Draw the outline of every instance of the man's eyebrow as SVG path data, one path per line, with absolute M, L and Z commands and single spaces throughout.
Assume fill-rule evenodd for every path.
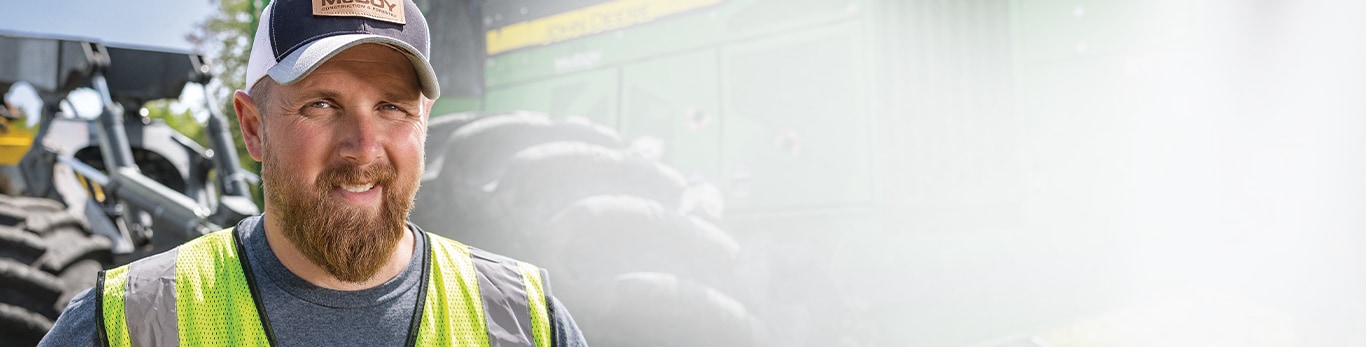
M 410 104 L 416 104 L 420 103 L 420 97 L 416 97 L 412 95 L 404 93 L 399 93 L 390 91 L 386 91 L 383 95 L 384 99 L 395 103 Z
M 296 102 L 305 100 L 316 99 L 335 99 L 342 94 L 334 90 L 326 89 L 318 89 L 316 90 L 311 90 L 298 93 L 294 99 Z

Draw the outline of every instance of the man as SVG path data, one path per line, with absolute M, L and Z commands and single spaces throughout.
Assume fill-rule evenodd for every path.
M 330 346 L 338 345 L 574 346 L 586 345 L 569 313 L 551 296 L 543 269 L 485 252 L 425 232 L 406 222 L 423 168 L 423 151 L 428 113 L 440 91 L 429 61 L 429 35 L 425 20 L 411 0 L 340 1 L 277 0 L 263 11 L 246 72 L 248 91 L 236 91 L 233 101 L 250 156 L 262 162 L 266 213 L 240 221 L 236 227 L 200 237 L 173 250 L 104 272 L 95 288 L 76 296 L 41 344 L 56 346 L 89 345 L 263 345 Z

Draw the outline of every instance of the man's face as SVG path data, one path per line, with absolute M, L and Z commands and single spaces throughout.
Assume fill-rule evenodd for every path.
M 249 134 L 246 140 L 253 157 L 262 161 L 267 214 L 278 218 L 282 233 L 309 259 L 342 281 L 358 282 L 371 278 L 386 261 L 405 231 L 405 224 L 423 169 L 423 143 L 425 139 L 427 101 L 422 98 L 414 68 L 404 55 L 388 47 L 375 44 L 362 44 L 347 50 L 330 59 L 302 80 L 292 85 L 272 84 L 266 88 L 265 103 L 259 111 L 260 136 L 254 144 Z

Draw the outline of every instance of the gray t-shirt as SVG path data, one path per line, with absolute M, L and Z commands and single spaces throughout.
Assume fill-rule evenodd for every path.
M 279 346 L 336 346 L 340 345 L 399 346 L 406 342 L 417 301 L 423 269 L 421 255 L 428 253 L 424 240 L 426 236 L 414 228 L 408 228 L 417 237 L 413 257 L 408 266 L 400 275 L 376 287 L 357 291 L 339 291 L 315 286 L 289 271 L 275 256 L 266 240 L 260 216 L 246 218 L 237 225 L 251 266 L 251 274 L 257 284 L 262 302 Z M 95 300 L 92 290 L 86 290 L 73 298 L 50 332 L 43 339 L 39 346 L 97 346 Z M 554 314 L 554 346 L 587 346 L 582 334 L 565 308 L 552 296 L 551 309 Z

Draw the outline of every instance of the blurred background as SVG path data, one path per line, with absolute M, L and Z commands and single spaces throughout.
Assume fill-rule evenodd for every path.
M 1366 2 L 1323 0 L 671 0 L 419 0 L 434 33 L 432 59 L 443 84 L 427 143 L 428 168 L 413 219 L 425 229 L 546 267 L 555 292 L 575 315 L 594 346 L 1366 346 L 1366 213 L 1366 38 Z M 101 24 L 91 32 L 57 20 L 7 19 L 0 28 L 198 51 L 214 62 L 216 101 L 240 87 L 247 48 L 263 0 L 215 0 L 183 8 L 144 6 L 109 23 L 101 13 L 63 12 L 60 0 L 7 14 Z M 187 91 L 180 98 L 151 106 L 189 132 L 205 117 L 203 93 Z M 133 15 L 179 24 L 120 36 Z M 10 90 L 6 102 L 23 107 L 25 92 Z

